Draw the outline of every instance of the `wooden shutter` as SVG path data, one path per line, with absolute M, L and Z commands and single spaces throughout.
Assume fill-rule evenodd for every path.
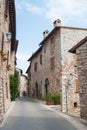
M 55 57 L 52 57 L 50 60 L 50 65 L 52 70 L 55 66 Z
M 5 0 L 5 14 L 4 12 L 5 18 L 7 18 L 8 14 L 9 4 L 9 0 Z
M 78 83 L 78 79 L 76 79 L 76 91 L 77 93 L 80 92 L 80 88 Z

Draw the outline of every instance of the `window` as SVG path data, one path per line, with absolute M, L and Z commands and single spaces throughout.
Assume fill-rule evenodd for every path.
M 54 42 L 54 36 L 52 36 L 50 40 L 50 43 L 53 44 Z
M 74 67 L 77 67 L 77 55 L 74 55 L 73 58 Z
M 78 84 L 78 79 L 76 79 L 76 92 L 79 93 L 80 92 L 80 88 Z
M 1 46 L 1 50 L 0 50 L 3 54 L 4 44 L 4 33 L 2 33 L 2 39 Z M 1 59 L 1 64 L 2 62 L 2 57 Z
M 8 98 L 8 87 L 6 82 L 6 98 Z
M 40 55 L 40 63 L 42 66 L 42 55 Z
M 9 0 L 5 0 L 5 12 L 4 13 L 6 19 L 8 15 L 9 4 Z
M 52 57 L 50 60 L 50 65 L 52 70 L 55 66 L 55 57 Z
M 77 102 L 74 102 L 74 108 L 77 108 Z
M 8 66 L 9 58 L 9 52 L 8 50 L 7 57 L 7 64 Z
M 37 61 L 34 65 L 34 70 L 37 71 Z
M 2 40 L 1 49 L 3 53 L 4 41 L 4 33 L 2 33 Z
M 50 42 L 50 54 L 53 55 L 54 55 L 55 46 L 54 37 L 51 37 Z

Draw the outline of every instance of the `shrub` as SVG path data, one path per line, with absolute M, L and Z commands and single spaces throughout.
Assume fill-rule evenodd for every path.
M 51 94 L 50 93 L 45 96 L 45 100 L 49 102 L 51 101 Z
M 17 70 L 15 70 L 14 73 L 14 75 L 11 75 L 10 78 L 10 90 L 11 96 L 11 100 L 15 100 L 19 95 L 18 87 L 19 85 L 19 74 Z
M 56 93 L 52 93 L 54 94 L 51 94 L 51 99 L 54 103 L 55 104 L 60 103 L 60 94 Z

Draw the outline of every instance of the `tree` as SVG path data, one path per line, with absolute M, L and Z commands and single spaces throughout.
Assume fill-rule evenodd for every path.
M 14 75 L 11 75 L 10 78 L 10 90 L 11 96 L 11 100 L 15 100 L 19 95 L 18 87 L 19 85 L 19 74 L 17 70 L 15 68 Z

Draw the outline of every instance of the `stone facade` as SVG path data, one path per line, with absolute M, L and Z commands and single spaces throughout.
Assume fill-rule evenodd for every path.
M 10 105 L 11 100 L 10 99 L 10 95 L 9 80 L 10 74 L 13 74 L 14 70 L 14 66 L 15 66 L 14 64 L 16 52 L 15 45 L 16 47 L 15 32 L 16 34 L 15 29 L 15 11 L 14 0 L 13 1 L 11 0 L 0 0 L 0 124 L 3 120 L 4 116 L 8 109 Z M 7 39 L 7 36 L 8 32 L 11 32 L 12 37 L 11 40 Z M 13 8 L 13 9 L 10 8 L 14 7 Z M 15 31 L 12 31 L 13 30 Z
M 29 93 L 31 97 L 39 98 L 43 98 L 46 94 L 47 93 L 54 93 L 56 92 L 61 94 L 61 108 L 63 112 L 67 112 L 70 114 L 77 115 L 75 114 L 79 115 L 80 111 L 79 93 L 78 79 L 76 65 L 76 56 L 69 53 L 68 51 L 71 46 L 75 45 L 76 42 L 80 41 L 83 37 L 87 35 L 87 29 L 83 28 L 68 27 L 62 26 L 61 26 L 59 22 L 56 21 L 55 23 L 57 23 L 54 28 L 50 33 L 46 30 L 46 34 L 45 32 L 43 33 L 47 35 L 46 36 L 40 44 L 40 45 L 39 49 L 29 58 L 30 64 L 30 65 L 27 71 L 28 75 L 29 83 Z
M 86 37 L 82 40 L 71 49 L 70 52 L 78 54 L 77 55 L 77 63 L 78 75 L 80 90 L 80 109 L 81 107 L 80 111 L 81 117 L 87 120 L 87 37 Z
M 20 97 L 23 97 L 23 93 L 24 91 L 27 97 L 28 95 L 28 81 L 27 76 L 23 75 L 22 70 L 18 68 L 15 69 L 19 72 L 19 81 L 20 79 L 19 87 L 18 88 L 20 93 Z

